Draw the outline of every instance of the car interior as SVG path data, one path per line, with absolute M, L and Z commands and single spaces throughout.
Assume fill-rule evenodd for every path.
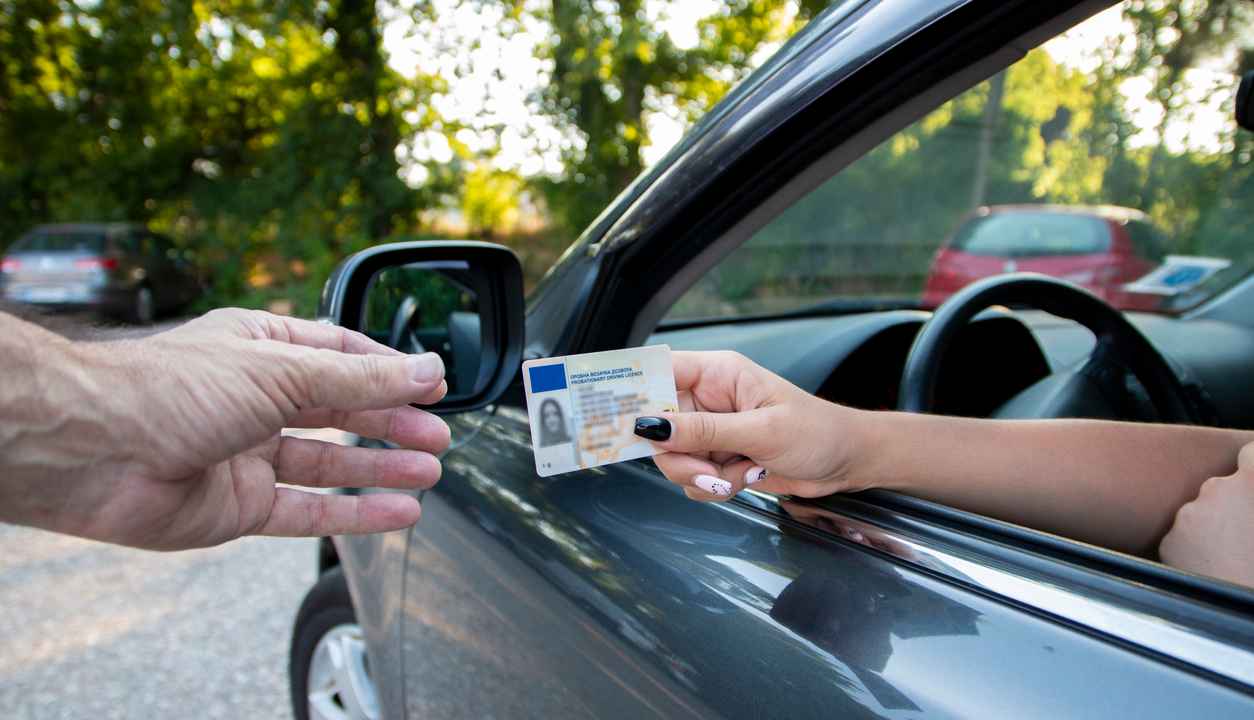
M 752 209 L 671 277 L 636 319 L 631 337 L 644 344 L 665 343 L 678 350 L 734 349 L 821 398 L 859 408 L 896 410 L 912 346 L 929 315 L 918 303 L 918 291 L 933 256 L 971 206 L 1034 201 L 1066 204 L 1068 193 L 1049 179 L 1058 164 L 1071 163 L 1063 172 L 1085 173 L 1100 158 L 1064 158 L 1073 136 L 1064 129 L 1061 140 L 1022 134 L 1014 124 L 1028 115 L 1038 124 L 1075 117 L 1077 99 L 1095 80 L 1077 70 L 1053 87 L 1037 82 L 1034 98 L 1024 88 L 1095 34 L 1110 34 L 1121 5 L 1089 4 L 1011 44 L 992 57 L 936 85 L 829 152 Z M 1222 268 L 1185 287 L 1140 299 L 1139 304 L 1120 313 L 1162 357 L 1187 398 L 1191 422 L 1234 428 L 1254 428 L 1254 278 L 1247 277 L 1254 246 L 1216 228 L 1238 222 L 1234 215 L 1219 216 L 1218 206 L 1242 208 L 1236 177 L 1213 188 L 1221 197 L 1173 253 L 1197 257 Z M 975 417 L 1061 417 L 1068 413 L 1008 414 L 1016 398 L 1051 376 L 1081 368 L 1102 342 L 1085 324 L 1043 310 L 1029 300 L 984 308 L 952 338 L 937 373 L 934 412 Z M 1171 570 L 1149 558 L 1129 558 L 1060 538 L 1036 539 L 1052 553 L 1098 563 L 1108 571 L 1250 602 L 1254 592 Z M 1143 382 L 1122 362 L 1119 384 L 1126 397 L 1114 413 L 1084 416 L 1143 421 L 1174 419 L 1157 411 Z M 1232 106 L 1212 107 L 1194 98 L 1192 121 L 1213 132 L 1216 140 L 1198 151 L 1218 152 L 1246 142 L 1232 120 Z M 909 174 L 899 159 L 931 148 L 952 157 L 975 158 L 930 180 Z M 985 520 L 943 508 L 931 508 L 979 532 Z M 1089 196 L 1072 204 L 1131 205 L 1130 196 Z M 1129 152 L 1151 155 L 1154 138 L 1131 138 Z M 1235 95 L 1237 79 L 1230 73 L 1207 78 Z M 1173 222 L 1168 210 L 1146 208 L 1154 222 Z M 991 171 L 1015 178 L 998 188 L 985 177 Z M 1016 527 L 1012 532 L 1023 539 L 1042 534 Z M 1000 117 L 991 114 L 992 97 L 1001 102 Z M 1170 239 L 1174 226 L 1155 228 Z

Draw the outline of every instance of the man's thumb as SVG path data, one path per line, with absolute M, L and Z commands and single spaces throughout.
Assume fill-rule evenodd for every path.
M 444 366 L 441 358 L 435 353 L 401 356 L 371 354 L 359 355 L 320 350 L 309 354 L 302 370 L 306 376 L 304 386 L 309 407 L 351 411 L 389 408 L 414 402 L 421 402 L 437 389 L 444 378 Z

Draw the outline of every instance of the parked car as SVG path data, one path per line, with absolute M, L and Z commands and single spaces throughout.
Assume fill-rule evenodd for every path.
M 149 231 L 141 225 L 124 223 L 82 223 L 38 226 L 15 241 L 0 261 L 0 290 L 6 300 L 59 309 L 89 310 L 106 316 L 149 325 L 157 315 L 175 311 L 202 295 L 203 287 L 186 255 L 167 238 Z
M 728 96 L 673 150 L 602 213 L 524 301 L 517 259 L 503 247 L 455 242 L 381 245 L 347 259 L 327 281 L 319 313 L 330 322 L 467 360 L 440 411 L 453 431 L 439 485 L 421 495 L 423 519 L 411 530 L 322 540 L 316 582 L 297 615 L 290 652 L 291 693 L 296 718 L 828 718 L 1007 717 L 1246 718 L 1254 716 L 1254 591 L 1136 557 L 898 494 L 877 492 L 802 500 L 749 489 L 723 504 L 691 502 L 646 459 L 548 478 L 536 477 L 519 360 L 658 343 L 677 349 L 734 349 L 820 397 L 850 405 L 995 417 L 1098 417 L 1254 427 L 1254 276 L 1239 275 L 1179 315 L 1122 312 L 1068 282 L 1023 273 L 985 279 L 950 298 L 934 315 L 868 294 L 831 298 L 832 287 L 770 282 L 774 271 L 809 256 L 781 251 L 776 264 L 740 249 L 845 237 L 843 228 L 869 226 L 889 240 L 906 234 L 914 211 L 945 193 L 971 198 L 970 184 L 932 182 L 907 198 L 891 169 L 928 129 L 949 120 L 925 115 L 1103 6 L 1086 0 L 857 0 L 833 4 Z M 848 201 L 854 181 L 878 191 L 891 211 L 862 226 L 868 203 Z M 376 291 L 423 287 L 421 271 L 442 291 L 410 301 Z M 406 282 L 377 282 L 380 273 L 404 267 Z M 866 159 L 892 159 L 867 172 Z
M 1090 290 L 1109 303 L 1124 310 L 1153 310 L 1159 299 L 1125 291 L 1122 286 L 1137 280 L 1159 266 L 1165 256 L 1165 239 L 1142 211 L 1116 206 L 998 205 L 980 208 L 966 217 L 950 238 L 936 252 L 928 275 L 921 304 L 933 309 L 972 281 L 1007 272 L 1035 272 L 1067 280 Z

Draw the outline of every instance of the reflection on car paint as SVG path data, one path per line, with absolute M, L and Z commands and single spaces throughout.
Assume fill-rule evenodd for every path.
M 1163 652 L 1239 682 L 1254 684 L 1254 653 L 1230 644 L 1231 638 L 1215 636 L 1091 596 L 1084 596 L 1070 590 L 958 556 L 935 546 L 929 547 L 868 523 L 822 509 L 786 501 L 780 503 L 780 508 L 794 518 L 889 555 L 1055 615 L 1067 621 L 1082 624 L 1132 643 Z
M 1092 693 L 1114 693 L 1139 708 L 1181 709 L 1180 672 L 1161 670 L 1156 691 L 1133 698 L 1143 675 L 1126 674 L 1129 652 L 964 589 L 978 574 L 955 586 L 927 567 L 926 549 L 861 526 L 841 526 L 798 508 L 794 519 L 780 522 L 737 502 L 714 505 L 690 502 L 644 461 L 541 479 L 533 474 L 526 417 L 520 408 L 503 406 L 493 415 L 451 417 L 455 435 L 483 424 L 475 441 L 447 455 L 442 483 L 424 496 L 424 520 L 412 530 L 405 574 L 404 639 L 407 708 L 411 716 L 681 717 L 774 716 L 797 717 L 959 715 L 1012 715 L 1026 707 L 1062 715 L 1084 701 L 1089 676 L 1111 678 Z M 744 495 L 764 509 L 776 501 Z M 1232 708 L 1211 697 L 1209 710 Z M 1052 692 L 1051 687 L 1072 687 L 1068 697 Z

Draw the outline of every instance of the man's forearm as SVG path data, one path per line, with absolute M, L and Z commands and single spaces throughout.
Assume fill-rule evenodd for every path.
M 94 399 L 104 378 L 93 374 L 80 349 L 66 338 L 0 312 L 0 366 L 5 370 L 0 386 L 0 520 L 52 528 L 90 515 L 90 508 L 67 508 L 70 484 L 81 481 L 87 470 L 111 458 L 108 424 Z
M 1152 556 L 1179 508 L 1197 496 L 1199 486 L 1209 478 L 1233 473 L 1241 446 L 1254 441 L 1254 433 L 1210 428 L 1077 420 L 1008 421 L 980 420 L 897 413 L 867 414 L 864 460 L 855 468 L 857 484 L 891 489 L 1057 534 L 1145 556 Z

